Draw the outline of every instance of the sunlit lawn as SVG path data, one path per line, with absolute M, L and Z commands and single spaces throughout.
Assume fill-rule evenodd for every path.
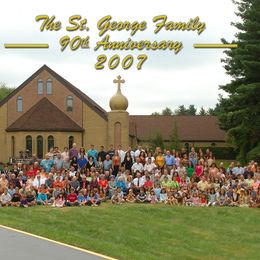
M 106 203 L 98 207 L 67 208 L 59 209 L 47 207 L 21 208 L 0 208 L 0 224 L 16 228 L 56 240 L 98 252 L 110 256 L 121 259 L 231 259 L 243 258 L 252 259 L 260 259 L 259 249 L 260 245 L 260 211 L 256 209 L 236 208 L 201 208 L 179 207 L 160 205 L 111 205 Z

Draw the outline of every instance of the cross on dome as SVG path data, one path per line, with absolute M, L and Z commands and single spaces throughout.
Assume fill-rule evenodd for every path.
M 117 84 L 118 89 L 120 90 L 121 84 L 124 84 L 125 82 L 125 80 L 120 78 L 122 77 L 119 75 L 116 80 L 115 78 L 113 81 L 113 83 Z

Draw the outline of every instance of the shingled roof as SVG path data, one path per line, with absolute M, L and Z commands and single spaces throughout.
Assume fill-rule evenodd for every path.
M 130 116 L 129 127 L 129 132 L 130 136 L 136 137 L 138 140 L 145 141 L 149 140 L 155 133 L 160 133 L 165 141 L 169 140 L 176 121 L 176 123 L 180 140 L 185 141 L 196 141 L 225 142 L 225 132 L 219 128 L 218 122 L 218 118 L 215 116 L 163 116 L 159 115 L 155 116 L 143 115 L 137 115 L 135 116 Z
M 9 132 L 22 131 L 52 131 L 81 132 L 85 130 L 79 126 L 58 108 L 45 97 L 42 99 L 25 113 L 25 114 L 20 117 L 12 124 L 5 130 Z
M 6 97 L 2 100 L 0 102 L 0 107 L 4 104 L 12 97 L 16 94 L 32 80 L 41 73 L 41 72 L 45 70 L 50 73 L 53 77 L 66 87 L 79 98 L 85 103 L 89 106 L 104 119 L 107 120 L 107 112 L 94 101 L 84 93 L 65 79 L 62 77 L 57 73 L 51 69 L 46 65 L 44 65 L 32 75 L 18 87 Z

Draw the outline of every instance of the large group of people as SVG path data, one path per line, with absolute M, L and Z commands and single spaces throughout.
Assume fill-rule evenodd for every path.
M 58 147 L 51 148 L 42 160 L 33 155 L 29 163 L 19 163 L 11 165 L 3 165 L 0 178 L 0 206 L 26 207 L 40 205 L 56 207 L 87 206 L 98 206 L 106 201 L 113 204 L 132 203 L 141 203 L 192 206 L 217 206 L 260 207 L 260 168 L 256 162 L 252 161 L 245 166 L 241 166 L 239 162 L 233 162 L 227 167 L 221 162 L 217 165 L 214 155 L 209 148 L 205 151 L 193 147 L 189 150 L 183 148 L 179 151 L 175 150 L 164 150 L 158 147 L 153 151 L 149 148 L 143 148 L 140 144 L 135 151 L 130 146 L 125 152 L 119 145 L 115 150 L 112 144 L 106 152 L 102 145 L 98 152 L 93 145 L 87 150 L 83 147 L 78 148 L 75 142 L 70 150 L 66 146 L 62 152 Z

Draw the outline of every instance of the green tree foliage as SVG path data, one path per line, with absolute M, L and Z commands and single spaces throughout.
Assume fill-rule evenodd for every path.
M 177 124 L 175 121 L 173 127 L 172 132 L 170 137 L 171 143 L 171 148 L 173 149 L 180 150 L 181 146 L 181 142 L 179 137 Z
M 203 116 L 207 115 L 207 113 L 203 106 L 200 108 L 199 115 Z
M 239 151 L 239 160 L 249 160 L 250 154 L 258 154 L 260 147 L 260 58 L 260 0 L 240 0 L 238 1 L 233 1 L 236 5 L 238 9 L 237 15 L 241 21 L 231 24 L 239 30 L 236 36 L 236 41 L 233 43 L 238 43 L 238 48 L 225 51 L 226 56 L 222 61 L 227 74 L 232 77 L 231 82 L 219 87 L 228 94 L 227 97 L 220 97 L 219 104 L 219 118 L 221 128 L 227 131 L 228 139 Z M 228 43 L 223 38 L 222 43 Z
M 188 115 L 196 115 L 197 110 L 194 105 L 189 105 L 189 108 L 187 110 Z
M 14 89 L 15 88 L 11 88 L 7 87 L 5 83 L 0 83 L 0 101 L 10 94 Z
M 167 107 L 164 109 L 163 109 L 161 113 L 159 112 L 154 112 L 150 115 L 193 115 L 191 116 L 200 115 L 217 115 L 219 112 L 219 108 L 218 104 L 215 108 L 210 108 L 206 111 L 202 106 L 200 110 L 197 114 L 197 110 L 193 104 L 187 108 L 183 105 L 181 105 L 176 109 L 173 112 L 171 108 Z
M 173 115 L 173 111 L 168 107 L 166 107 L 166 108 L 162 110 L 162 115 Z
M 187 110 L 184 105 L 180 105 L 176 111 L 176 115 L 187 115 Z
M 154 151 L 156 147 L 162 147 L 160 148 L 164 149 L 164 144 L 162 135 L 160 133 L 156 133 L 150 140 L 151 147 Z
M 154 112 L 150 115 L 156 115 L 156 116 L 161 114 L 158 112 Z

